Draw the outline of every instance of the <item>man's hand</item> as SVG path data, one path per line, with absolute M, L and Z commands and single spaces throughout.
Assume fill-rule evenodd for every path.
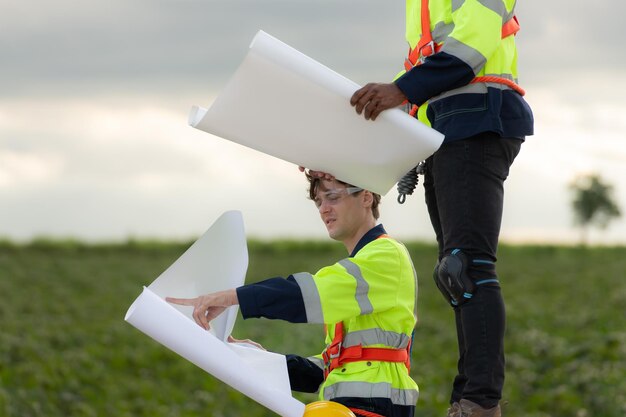
M 355 107 L 357 114 L 364 114 L 365 119 L 370 120 L 375 120 L 382 111 L 399 106 L 404 103 L 407 99 L 403 92 L 393 83 L 369 83 L 354 93 L 350 101 L 351 105 Z
M 331 181 L 335 179 L 335 178 L 332 174 L 323 172 L 321 171 L 308 170 L 308 174 L 315 178 L 320 178 L 323 180 Z M 302 166 L 297 167 L 299 168 L 300 172 L 305 172 L 306 168 Z
M 194 310 L 192 315 L 197 324 L 206 330 L 210 330 L 209 322 L 221 314 L 227 307 L 238 304 L 238 301 L 235 289 L 232 289 L 204 295 L 195 298 L 189 299 L 166 297 L 166 301 L 175 304 L 189 306 L 193 306 Z
M 260 344 L 256 342 L 249 339 L 245 339 L 241 340 L 233 338 L 232 335 L 229 335 L 227 340 L 229 343 L 242 344 L 248 344 L 262 350 L 266 351 L 266 349 Z

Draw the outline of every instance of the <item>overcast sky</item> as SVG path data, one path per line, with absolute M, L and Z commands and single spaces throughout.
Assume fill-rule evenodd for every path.
M 200 235 L 224 210 L 241 209 L 249 237 L 322 237 L 327 235 L 314 207 L 305 197 L 305 180 L 295 166 L 188 127 L 187 116 L 191 105 L 209 106 L 241 62 L 255 33 L 261 29 L 358 83 L 390 80 L 401 67 L 407 48 L 404 39 L 404 2 L 361 0 L 221 0 L 100 0 L 40 2 L 0 1 L 0 231 L 0 236 L 23 241 L 42 235 L 96 240 L 117 240 L 129 237 L 188 238 Z M 595 171 L 614 186 L 614 195 L 625 216 L 612 223 L 608 230 L 591 234 L 595 243 L 626 243 L 626 52 L 626 29 L 621 22 L 626 5 L 618 0 L 596 0 L 591 8 L 579 1 L 553 0 L 549 2 L 523 1 L 517 7 L 522 29 L 517 38 L 520 55 L 520 82 L 535 113 L 536 134 L 527 139 L 506 183 L 507 191 L 502 236 L 507 241 L 575 242 L 579 235 L 573 225 L 567 184 L 577 175 Z M 383 200 L 382 220 L 390 233 L 403 239 L 434 239 L 420 187 L 404 206 L 397 205 L 393 189 Z

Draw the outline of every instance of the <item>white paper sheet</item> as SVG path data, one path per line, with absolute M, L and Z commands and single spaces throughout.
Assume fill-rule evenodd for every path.
M 130 307 L 125 317 L 126 321 L 147 335 L 232 387 L 282 416 L 289 417 L 302 417 L 305 405 L 291 396 L 285 356 L 245 346 L 224 342 L 232 330 L 238 309 L 232 307 L 210 323 L 212 331 L 204 331 L 191 317 L 192 307 L 176 306 L 164 301 L 165 296 L 189 298 L 209 292 L 232 288 L 243 284 L 247 267 L 248 257 L 241 213 L 232 211 L 223 214 L 205 234 L 197 241 L 171 266 L 143 291 Z
M 163 298 L 167 296 L 179 298 L 193 298 L 199 295 L 237 287 L 244 284 L 248 263 L 248 257 L 245 234 L 241 212 L 231 211 L 225 213 L 176 261 L 153 282 L 148 287 L 153 292 Z M 211 332 L 221 340 L 225 341 L 232 331 L 237 316 L 238 306 L 231 306 L 227 311 L 211 322 Z M 192 307 L 178 305 L 174 307 L 184 313 L 192 321 Z
M 209 109 L 193 106 L 189 116 L 189 124 L 196 128 L 301 166 L 332 173 L 339 179 L 384 195 L 405 173 L 436 151 L 443 141 L 443 135 L 426 126 L 399 109 L 390 109 L 380 114 L 376 121 L 368 121 L 358 115 L 348 101 L 360 86 L 262 31 L 258 31 L 243 62 Z

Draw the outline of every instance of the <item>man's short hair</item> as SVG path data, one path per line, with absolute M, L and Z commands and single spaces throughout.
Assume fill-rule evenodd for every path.
M 306 177 L 309 182 L 309 187 L 308 191 L 309 195 L 309 199 L 315 200 L 318 189 L 322 181 L 322 178 L 312 176 L 307 170 L 305 173 Z M 373 199 L 371 208 L 374 219 L 378 219 L 380 215 L 378 206 L 379 206 L 381 200 L 381 196 L 377 193 L 371 192 Z M 336 179 L 336 181 L 343 185 L 347 187 L 354 187 L 354 185 Z

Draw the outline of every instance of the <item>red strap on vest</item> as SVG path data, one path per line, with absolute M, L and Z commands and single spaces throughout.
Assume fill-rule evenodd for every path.
M 505 23 L 502 27 L 502 33 L 501 38 L 503 39 L 509 36 L 514 35 L 519 31 L 521 27 L 520 28 L 519 22 L 516 16 L 512 16 L 514 17 L 512 18 Z
M 334 337 L 331 343 L 322 354 L 325 363 L 324 376 L 325 379 L 332 370 L 341 366 L 346 363 L 361 361 L 403 362 L 407 368 L 407 372 L 410 371 L 410 355 L 409 355 L 411 343 L 404 349 L 364 347 L 360 345 L 343 348 L 342 345 L 344 332 L 343 329 L 343 322 L 340 322 L 335 325 L 334 333 Z
M 440 50 L 441 46 L 434 43 L 430 27 L 429 0 L 421 0 L 421 30 L 422 34 L 418 43 L 415 48 L 409 50 L 408 58 L 405 61 L 405 68 L 407 71 L 413 67 L 419 64 L 419 60 L 420 56 L 425 58 L 434 54 Z M 514 35 L 520 30 L 519 21 L 515 15 L 502 26 L 501 37 L 503 39 L 509 36 Z
M 525 94 L 525 90 L 512 80 L 501 77 L 493 76 L 481 76 L 473 79 L 469 84 L 478 83 L 495 83 L 505 85 L 512 89 L 518 93 L 522 96 L 526 95 Z
M 364 417 L 386 417 L 380 414 L 365 410 L 363 410 L 356 408 L 350 407 L 348 408 L 356 414 L 356 415 Z
M 429 0 L 421 0 L 421 24 L 422 34 L 420 39 L 415 48 L 409 50 L 408 56 L 405 60 L 404 67 L 407 72 L 414 67 L 421 64 L 420 56 L 422 59 L 437 53 L 441 49 L 441 45 L 436 44 L 433 40 L 430 25 Z M 478 77 L 471 81 L 471 83 L 489 82 L 502 84 L 511 88 L 523 96 L 526 92 L 513 81 L 505 78 L 493 76 L 488 76 L 484 77 Z M 503 39 L 509 36 L 514 35 L 520 30 L 519 20 L 514 16 L 502 26 L 501 38 Z M 413 105 L 409 113 L 412 117 L 416 115 L 418 109 L 418 105 Z
M 437 52 L 441 48 L 434 43 L 430 29 L 430 25 L 429 0 L 421 0 L 421 23 L 422 33 L 419 41 L 415 48 L 409 50 L 409 54 L 404 64 L 406 72 L 418 64 L 420 56 L 425 57 L 432 55 Z

